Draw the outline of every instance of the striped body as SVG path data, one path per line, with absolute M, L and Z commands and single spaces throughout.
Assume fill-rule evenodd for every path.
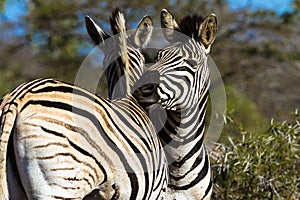
M 133 97 L 110 101 L 94 95 L 85 90 L 75 86 L 51 79 L 39 79 L 22 85 L 3 98 L 1 106 L 0 148 L 0 185 L 1 199 L 13 199 L 26 196 L 30 199 L 81 199 L 93 190 L 99 188 L 101 199 L 162 199 L 167 182 L 166 174 L 167 170 L 164 152 L 159 150 L 161 148 L 153 127 L 149 119 Z M 19 188 L 15 187 L 14 181 L 18 181 Z
M 185 17 L 178 25 L 171 13 L 163 9 L 161 15 L 161 22 L 165 38 L 172 44 L 158 52 L 157 61 L 154 65 L 150 66 L 148 71 L 141 78 L 141 80 L 151 77 L 157 77 L 146 81 L 147 84 L 138 88 L 134 95 L 142 106 L 149 110 L 148 98 L 159 96 L 159 105 L 166 111 L 166 115 L 161 115 L 161 110 L 156 110 L 152 111 L 152 119 L 156 119 L 153 122 L 158 129 L 158 134 L 161 141 L 167 157 L 169 165 L 169 181 L 167 199 L 186 199 L 191 200 L 210 199 L 212 191 L 212 185 L 209 158 L 207 151 L 203 142 L 205 135 L 204 118 L 205 118 L 209 84 L 209 70 L 207 62 L 207 58 L 210 46 L 214 40 L 216 33 L 216 19 L 213 14 L 203 19 L 197 15 Z M 153 89 L 151 96 L 149 88 Z M 185 38 L 182 34 L 188 35 Z

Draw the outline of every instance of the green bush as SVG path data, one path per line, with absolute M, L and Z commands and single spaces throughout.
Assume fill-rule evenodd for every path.
M 248 98 L 245 94 L 233 85 L 226 84 L 225 90 L 226 88 L 227 108 L 227 114 L 231 116 L 227 118 L 228 123 L 225 125 L 219 141 L 224 141 L 224 144 L 229 144 L 227 137 L 229 136 L 235 139 L 239 139 L 242 137 L 239 133 L 244 131 L 244 129 L 253 132 L 257 132 L 260 130 L 264 130 L 268 124 L 268 120 L 260 113 L 255 103 Z M 234 119 L 234 121 L 231 120 Z
M 298 112 L 295 116 L 293 123 L 281 122 L 275 122 L 272 120 L 267 131 L 263 133 L 251 133 L 243 132 L 241 141 L 235 141 L 229 137 L 230 145 L 218 144 L 211 154 L 214 183 L 214 192 L 213 199 L 300 199 L 300 136 L 300 125 Z

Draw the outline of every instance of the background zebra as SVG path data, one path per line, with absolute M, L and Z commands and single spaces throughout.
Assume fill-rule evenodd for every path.
M 121 99 L 110 101 L 97 96 L 79 87 L 52 79 L 38 79 L 21 85 L 3 98 L 0 107 L 1 112 L 0 139 L 0 189 L 1 199 L 16 199 L 20 198 L 39 199 L 81 199 L 94 189 L 99 188 L 101 199 L 163 199 L 167 182 L 167 169 L 164 152 L 160 150 L 160 145 L 151 122 L 134 98 L 130 96 Z
M 163 144 L 169 163 L 169 176 L 170 180 L 168 194 L 168 199 L 210 199 L 212 189 L 212 185 L 209 158 L 203 142 L 205 133 L 204 120 L 208 95 L 209 82 L 209 70 L 207 62 L 207 58 L 210 48 L 216 37 L 217 29 L 217 21 L 216 16 L 212 14 L 204 19 L 197 15 L 184 17 L 178 25 L 173 15 L 168 11 L 163 9 L 161 13 L 161 23 L 164 35 L 171 45 L 159 51 L 156 63 L 149 67 L 149 71 L 146 72 L 137 83 L 137 87 L 140 86 L 134 93 L 134 95 L 143 107 L 149 107 L 149 99 L 159 98 L 158 102 L 162 108 L 166 109 L 166 121 L 164 120 L 165 116 L 158 111 L 151 119 L 157 119 L 154 123 L 159 127 L 164 126 L 159 132 L 159 136 Z M 182 34 L 189 36 L 185 38 Z
M 87 31 L 94 42 L 97 45 L 102 49 L 105 56 L 103 63 L 108 85 L 108 98 L 113 99 L 126 96 L 126 93 L 133 93 L 132 88 L 134 84 L 144 72 L 143 67 L 145 63 L 145 59 L 140 49 L 147 44 L 151 36 L 153 27 L 151 18 L 149 16 L 145 16 L 139 23 L 135 31 L 127 31 L 124 14 L 117 8 L 112 14 L 110 20 L 112 32 L 114 35 L 113 39 L 106 33 L 87 15 L 85 19 Z

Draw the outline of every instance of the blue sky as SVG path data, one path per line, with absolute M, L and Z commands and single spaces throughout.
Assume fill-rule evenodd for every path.
M 5 5 L 5 11 L 1 17 L 5 20 L 12 21 L 12 22 L 17 21 L 19 20 L 20 16 L 24 16 L 22 15 L 26 14 L 27 9 L 27 5 L 26 0 L 7 0 L 6 4 Z
M 273 10 L 280 14 L 291 9 L 290 7 L 292 0 L 227 0 L 229 3 L 229 7 L 233 10 L 235 10 L 243 8 L 250 7 L 250 9 L 254 10 L 263 8 L 264 9 Z M 5 12 L 2 16 L 2 19 L 10 21 L 16 21 L 20 18 L 19 17 L 25 14 L 26 14 L 26 7 L 27 5 L 26 0 L 7 0 Z
M 229 7 L 234 10 L 242 8 L 251 7 L 249 8 L 253 10 L 260 9 L 266 9 L 275 11 L 279 14 L 283 13 L 284 12 L 289 11 L 291 10 L 291 6 L 292 0 L 227 0 L 229 3 Z

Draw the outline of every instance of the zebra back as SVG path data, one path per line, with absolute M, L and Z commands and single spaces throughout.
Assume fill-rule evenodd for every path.
M 150 120 L 134 98 L 130 97 L 111 101 L 98 97 L 79 87 L 51 79 L 39 79 L 20 86 L 4 98 L 1 105 L 0 146 L 0 154 L 1 162 L 0 166 L 1 198 L 8 199 L 17 194 L 11 194 L 13 184 L 7 181 L 7 155 L 14 156 L 17 171 L 27 197 L 31 199 L 39 198 L 56 199 L 61 198 L 80 199 L 98 187 L 100 197 L 104 199 L 118 198 L 125 199 L 137 199 L 162 198 L 167 181 L 165 157 Z M 13 145 L 14 153 L 9 155 L 7 151 L 9 145 Z
M 1 160 L 0 171 L 0 193 L 4 199 L 13 198 L 40 198 L 55 199 L 60 198 L 81 199 L 96 188 L 99 199 L 136 199 L 163 198 L 166 191 L 167 177 L 166 173 L 167 169 L 164 152 L 160 150 L 161 146 L 149 119 L 133 97 L 128 97 L 112 101 L 98 97 L 79 87 L 51 79 L 39 79 L 19 86 L 3 99 L 1 104 L 0 145 L 0 156 Z M 144 61 L 143 57 L 137 48 L 146 42 L 145 31 L 148 36 L 152 23 L 150 17 L 145 17 L 141 22 L 138 29 L 124 42 L 125 35 L 119 38 L 123 42 L 119 52 L 109 48 L 106 52 L 106 63 L 110 60 L 111 53 L 123 54 L 125 45 L 127 45 L 129 58 L 129 66 L 134 66 L 139 73 L 128 73 L 130 77 L 138 77 Z M 102 42 L 110 37 L 90 18 L 86 17 L 87 27 L 89 34 L 96 43 Z M 12 179 L 18 180 L 18 195 L 14 190 Z M 124 59 L 116 63 L 117 67 L 120 62 L 124 67 Z M 8 151 L 8 146 L 12 146 L 12 151 Z M 13 172 L 8 177 L 7 172 Z

